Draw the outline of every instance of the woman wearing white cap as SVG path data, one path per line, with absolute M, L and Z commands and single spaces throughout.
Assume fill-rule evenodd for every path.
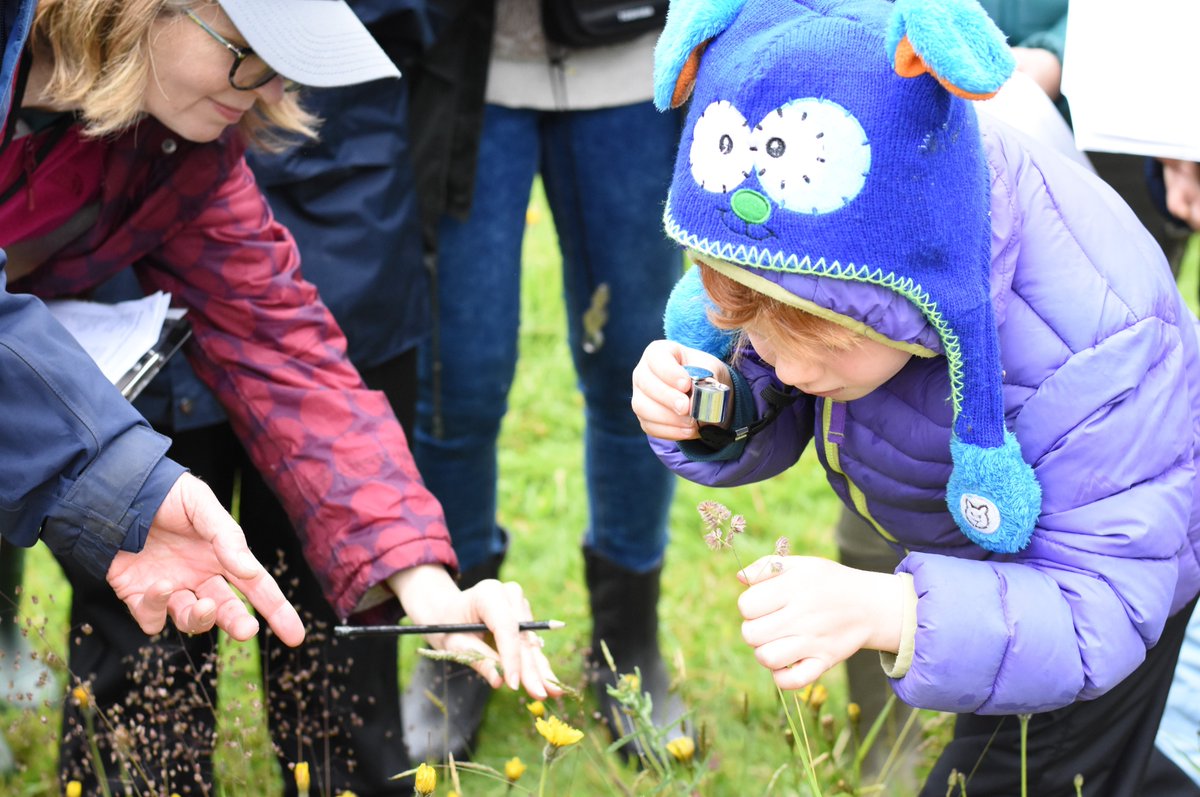
M 8 292 L 0 293 L 0 399 L 8 416 L 0 440 L 0 532 L 19 545 L 46 539 L 74 579 L 105 577 L 129 606 L 164 576 L 177 586 L 158 600 L 185 632 L 232 626 L 241 605 L 220 579 L 197 578 L 196 545 L 229 519 L 209 492 L 164 455 L 169 442 L 152 432 L 36 303 L 17 294 L 76 297 L 130 266 L 146 291 L 165 290 L 187 311 L 195 333 L 186 355 L 221 400 L 249 455 L 286 506 L 330 603 L 341 618 L 396 617 L 402 609 L 416 621 L 484 621 L 493 629 L 498 653 L 474 635 L 450 635 L 432 644 L 483 653 L 479 668 L 495 687 L 503 683 L 495 665 L 502 660 L 506 683 L 538 697 L 556 693 L 550 668 L 532 638 L 520 638 L 515 623 L 530 616 L 519 586 L 490 581 L 461 593 L 449 575 L 455 561 L 438 504 L 420 483 L 398 425 L 381 395 L 366 390 L 345 357 L 341 331 L 300 273 L 296 248 L 287 232 L 275 223 L 243 160 L 245 141 L 267 142 L 274 133 L 308 134 L 314 123 L 286 91 L 288 80 L 321 87 L 396 75 L 396 71 L 344 3 L 333 0 L 222 0 L 221 4 L 165 0 L 43 0 L 35 13 L 30 2 L 8 0 L 1 9 L 10 23 L 1 76 L 0 110 L 10 106 L 0 158 L 0 243 L 8 253 Z M 196 785 L 189 768 L 150 790 L 184 791 Z M 298 628 L 284 624 L 283 641 L 298 642 Z M 145 776 L 167 778 L 172 768 L 146 768 Z M 254 629 L 241 624 L 234 629 L 244 638 Z M 165 552 L 156 542 L 180 541 Z

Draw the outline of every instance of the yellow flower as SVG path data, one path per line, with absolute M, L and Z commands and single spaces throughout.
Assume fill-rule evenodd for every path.
M 828 690 L 823 684 L 817 683 L 805 687 L 801 692 L 801 700 L 812 707 L 816 711 L 820 709 L 824 704 L 828 697 Z
M 539 718 L 535 722 L 538 733 L 544 737 L 550 745 L 556 748 L 561 748 L 575 744 L 583 738 L 584 733 L 563 722 L 556 717 L 552 716 L 548 720 Z
M 627 673 L 620 676 L 620 681 L 617 688 L 626 689 L 632 692 L 638 692 L 640 689 L 640 679 L 636 673 Z
M 417 769 L 415 774 L 414 785 L 416 794 L 423 795 L 429 795 L 433 793 L 436 787 L 437 781 L 437 777 L 436 770 L 427 764 L 422 763 Z
M 695 744 L 691 737 L 687 736 L 682 736 L 669 740 L 666 745 L 666 748 L 675 759 L 682 763 L 686 763 L 692 760 L 695 752 Z
M 86 711 L 91 706 L 92 700 L 91 693 L 85 685 L 79 685 L 72 690 L 72 695 L 77 705 L 82 709 Z
M 65 791 L 66 797 L 81 797 L 82 793 L 82 785 L 80 781 L 72 780 L 67 783 Z
M 526 704 L 527 710 L 536 718 L 542 718 L 545 714 L 545 707 L 543 702 L 539 700 L 536 700 Z
M 309 766 L 307 762 L 298 762 L 294 768 L 294 779 L 298 790 L 302 793 L 306 793 L 310 787 L 310 779 Z
M 504 772 L 507 779 L 511 782 L 515 782 L 520 779 L 528 767 L 522 762 L 520 758 L 515 756 L 505 763 Z
M 850 702 L 847 707 L 847 715 L 850 722 L 856 724 L 860 721 L 861 715 L 861 707 L 856 702 Z
M 358 797 L 355 793 L 349 790 L 345 790 L 338 793 L 337 797 Z

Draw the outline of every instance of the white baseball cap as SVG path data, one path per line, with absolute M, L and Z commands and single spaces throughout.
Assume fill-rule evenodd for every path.
M 400 78 L 400 71 L 384 52 L 344 0 L 217 0 L 252 49 L 276 72 L 288 80 L 310 87 L 331 87 L 362 83 L 382 78 Z

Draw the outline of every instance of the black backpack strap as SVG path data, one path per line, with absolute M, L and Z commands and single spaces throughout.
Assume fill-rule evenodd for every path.
M 768 403 L 768 409 L 762 417 L 749 425 L 733 429 L 726 429 L 717 425 L 701 425 L 699 429 L 701 440 L 715 449 L 722 449 L 735 442 L 745 440 L 757 434 L 774 422 L 776 418 L 802 395 L 800 391 L 793 389 L 780 389 L 771 384 L 761 391 L 760 396 Z

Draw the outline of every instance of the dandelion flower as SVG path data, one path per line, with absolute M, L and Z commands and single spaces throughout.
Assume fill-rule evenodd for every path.
M 545 708 L 544 703 L 540 700 L 535 700 L 526 704 L 527 711 L 536 718 L 542 718 L 545 714 Z
M 544 737 L 550 745 L 556 748 L 566 747 L 578 743 L 584 736 L 583 732 L 570 726 L 556 717 L 552 716 L 547 719 L 538 718 L 535 723 L 538 733 Z
M 427 764 L 423 763 L 417 768 L 415 775 L 414 782 L 415 793 L 423 796 L 432 794 L 436 788 L 437 780 L 436 770 Z
M 826 687 L 819 683 L 807 685 L 801 692 L 800 696 L 802 701 L 812 707 L 814 711 L 818 711 L 824 704 L 828 697 L 828 692 Z
M 666 750 L 678 761 L 682 763 L 687 763 L 691 761 L 695 752 L 695 744 L 691 737 L 687 736 L 682 736 L 669 740 L 666 745 Z
M 82 793 L 82 785 L 80 781 L 72 780 L 67 783 L 65 791 L 65 797 L 81 797 Z
M 90 692 L 86 685 L 78 685 L 72 691 L 72 696 L 78 706 L 85 711 L 91 707 L 92 703 L 92 697 Z
M 307 795 L 310 785 L 310 777 L 309 766 L 307 762 L 298 762 L 294 768 L 294 778 L 298 791 L 303 795 Z
M 505 763 L 504 769 L 504 773 L 509 782 L 515 782 L 520 779 L 528 767 L 523 763 L 519 757 L 515 756 Z

